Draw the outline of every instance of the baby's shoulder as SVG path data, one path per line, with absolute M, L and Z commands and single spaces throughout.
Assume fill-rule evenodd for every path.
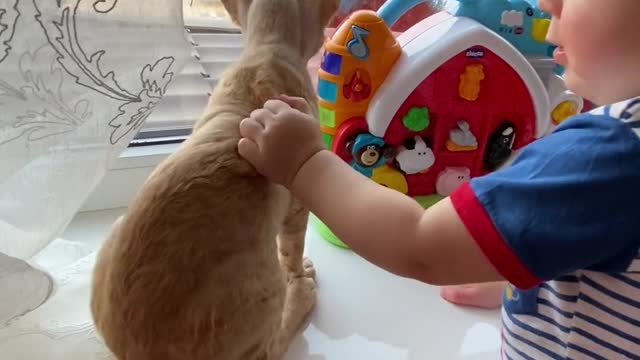
M 586 113 L 596 116 L 606 116 L 623 121 L 623 122 L 628 123 L 640 122 L 640 97 L 637 97 L 611 104 L 598 107 Z

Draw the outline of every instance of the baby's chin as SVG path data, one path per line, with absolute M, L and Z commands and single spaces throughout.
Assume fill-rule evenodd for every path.
M 569 67 L 567 66 L 565 69 L 564 77 L 565 85 L 567 89 L 573 92 L 577 95 L 594 103 L 594 104 L 602 105 L 597 102 L 598 95 L 597 97 L 598 88 L 597 90 L 594 85 L 588 87 L 589 81 L 583 78 Z
M 623 73 L 613 73 L 603 66 L 597 68 L 585 69 L 578 72 L 574 67 L 568 66 L 565 69 L 564 79 L 566 88 L 597 106 L 601 106 L 615 103 L 629 99 L 640 95 L 640 74 L 631 72 Z

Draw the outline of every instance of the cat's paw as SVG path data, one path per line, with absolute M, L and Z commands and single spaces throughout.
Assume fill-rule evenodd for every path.
M 306 257 L 304 258 L 303 259 L 303 271 L 304 277 L 314 279 L 316 278 L 316 270 L 313 261 L 307 257 Z

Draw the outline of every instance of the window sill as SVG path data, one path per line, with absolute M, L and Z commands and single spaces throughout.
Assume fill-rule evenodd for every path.
M 154 167 L 171 154 L 176 151 L 180 144 L 181 143 L 173 143 L 169 144 L 165 144 L 129 147 L 125 150 L 115 162 L 109 167 L 109 171 L 114 171 L 145 167 Z
M 307 231 L 305 252 L 313 261 L 317 270 L 318 293 L 316 306 L 295 338 L 282 360 L 342 359 L 382 359 L 405 360 L 411 359 L 494 360 L 500 355 L 500 310 L 485 311 L 453 306 L 439 298 L 439 288 L 396 276 L 374 266 L 350 251 L 344 251 L 324 241 L 312 225 Z M 115 209 L 77 215 L 61 237 L 37 256 L 37 265 L 49 272 L 57 286 L 51 298 L 40 308 L 8 324 L 0 333 L 0 354 L 6 354 L 1 358 L 17 360 L 97 360 L 110 358 L 108 352 L 95 336 L 89 309 L 91 279 L 95 256 L 115 220 L 126 209 Z

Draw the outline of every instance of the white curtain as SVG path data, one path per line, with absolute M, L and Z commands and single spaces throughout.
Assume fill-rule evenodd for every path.
M 109 163 L 118 156 L 131 140 L 164 94 L 174 75 L 180 70 L 190 53 L 189 44 L 185 41 L 182 14 L 182 0 L 0 0 L 0 322 L 14 313 L 24 311 L 11 296 L 18 296 L 21 290 L 14 287 L 24 285 L 9 278 L 17 272 L 26 272 L 24 260 L 28 260 L 59 236 L 103 176 Z M 47 275 L 31 277 L 29 292 L 45 298 L 50 288 Z

